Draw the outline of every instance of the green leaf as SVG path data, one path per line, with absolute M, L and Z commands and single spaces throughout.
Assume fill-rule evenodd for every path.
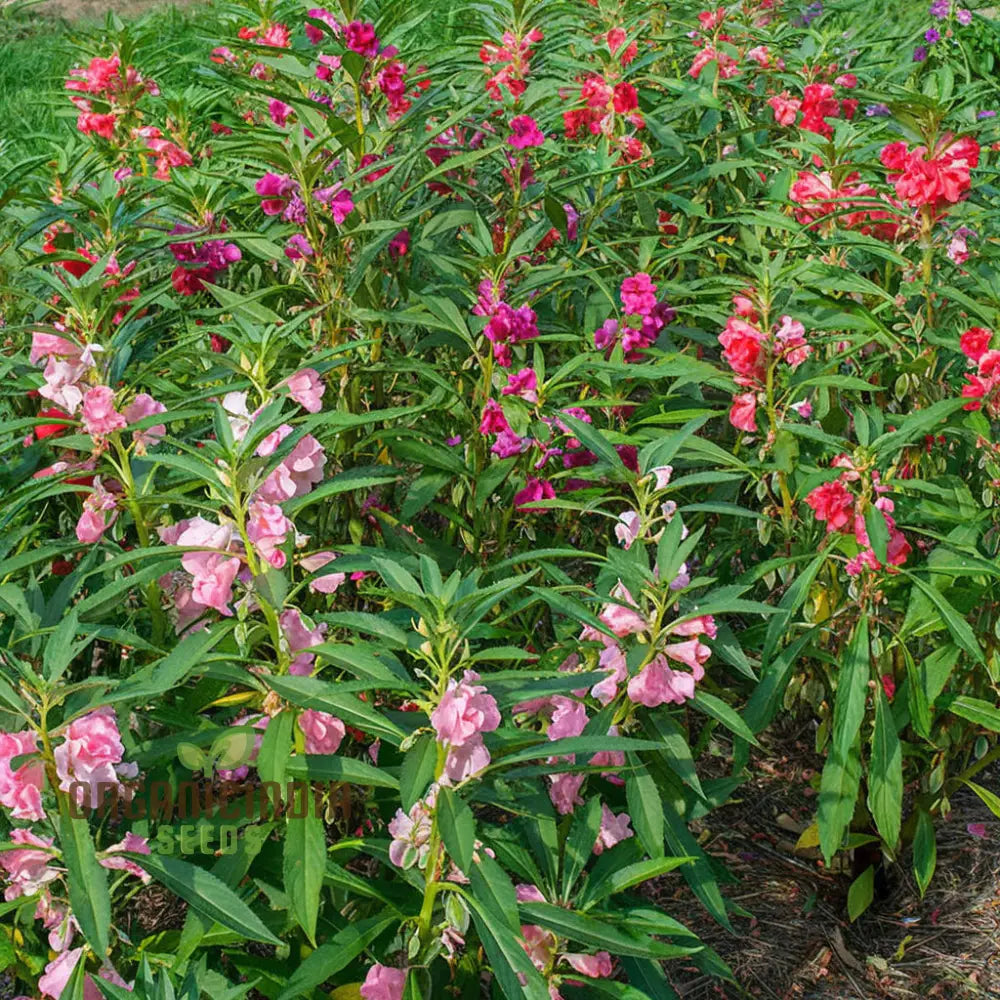
M 586 890 L 580 900 L 581 904 L 587 908 L 605 898 L 674 870 L 683 865 L 691 864 L 695 859 L 691 857 L 663 857 L 645 860 L 617 869 L 604 878 L 588 883 Z
M 316 781 L 344 782 L 373 787 L 384 787 L 398 790 L 399 786 L 398 780 L 383 769 L 375 767 L 362 760 L 339 755 L 296 755 L 287 764 L 286 773 L 293 778 L 306 778 Z
M 342 929 L 333 937 L 314 951 L 295 968 L 276 1000 L 287 1000 L 307 994 L 314 988 L 334 976 L 353 961 L 384 931 L 397 920 L 395 915 L 374 917 L 355 921 Z
M 983 700 L 961 695 L 954 698 L 947 707 L 950 712 L 993 732 L 1000 733 L 1000 711 L 992 704 Z
M 479 899 L 469 896 L 471 914 L 494 976 L 507 1000 L 550 1000 L 550 994 L 545 981 L 528 957 L 521 943 L 519 933 L 515 933 L 504 921 Z
M 861 765 L 859 748 L 860 734 L 856 731 L 854 744 L 849 748 L 846 755 L 842 755 L 837 746 L 831 745 L 821 778 L 817 817 L 820 833 L 820 847 L 828 865 L 840 848 L 845 834 L 853 816 L 860 783 Z
M 1000 797 L 987 789 L 971 781 L 966 780 L 965 784 L 974 791 L 995 816 L 1000 820 Z
M 833 742 L 841 757 L 845 757 L 849 749 L 856 740 L 864 719 L 865 705 L 871 671 L 869 629 L 867 616 L 862 616 L 857 623 L 838 676 L 833 718 Z
M 400 773 L 400 788 L 401 804 L 404 811 L 408 813 L 411 808 L 423 795 L 433 779 L 438 755 L 438 745 L 432 733 L 426 733 L 421 735 L 405 754 Z
M 447 851 L 452 860 L 464 874 L 469 872 L 472 862 L 476 829 L 475 819 L 468 805 L 451 788 L 441 787 L 436 800 L 436 809 L 439 828 Z
M 932 878 L 936 867 L 936 840 L 933 822 L 928 813 L 922 809 L 918 809 L 917 819 L 913 845 L 913 869 L 921 897 L 925 894 Z
M 74 642 L 79 625 L 76 609 L 71 609 L 48 638 L 43 649 L 43 674 L 50 683 L 54 683 L 62 676 L 73 660 L 94 638 L 92 634 L 80 642 Z
M 287 816 L 283 861 L 284 889 L 291 903 L 291 912 L 311 943 L 316 946 L 316 930 L 321 890 L 326 867 L 327 850 L 324 824 L 314 799 L 310 795 L 306 801 L 306 808 L 303 816 Z
M 881 685 L 876 688 L 876 716 L 871 748 L 871 757 L 868 772 L 868 805 L 882 839 L 890 851 L 894 852 L 900 835 L 903 792 L 902 750 L 889 704 Z
M 634 773 L 626 777 L 626 792 L 628 809 L 636 835 L 645 852 L 655 859 L 664 856 L 664 831 L 663 806 L 656 782 L 644 767 L 637 767 Z M 638 758 L 632 753 L 627 756 L 634 768 L 638 765 Z
M 287 764 L 293 748 L 293 728 L 295 720 L 295 711 L 286 709 L 271 718 L 263 735 L 256 763 L 257 770 L 261 781 L 284 783 Z M 218 766 L 225 768 L 233 766 L 220 761 Z
M 129 852 L 128 856 L 154 878 L 204 916 L 249 939 L 274 944 L 281 943 L 235 892 L 209 871 L 182 860 L 164 855 L 142 855 Z
M 864 520 L 871 547 L 877 559 L 883 566 L 887 564 L 887 548 L 889 540 L 889 530 L 883 512 L 872 504 L 865 514 Z
M 753 733 L 737 712 L 721 699 L 702 690 L 698 689 L 691 703 L 694 707 L 723 724 L 729 730 L 755 746 L 760 745 Z
M 970 625 L 945 598 L 937 589 L 914 574 L 903 569 L 903 572 L 935 606 L 942 620 L 956 643 L 980 664 L 986 664 L 983 653 Z
M 586 806 L 575 811 L 569 833 L 565 843 L 562 886 L 562 901 L 569 902 L 572 898 L 573 888 L 580 874 L 592 856 L 600 828 L 602 817 L 601 799 L 594 795 L 587 801 Z
M 874 898 L 874 866 L 869 866 L 864 872 L 853 881 L 848 891 L 847 905 L 849 918 L 853 922 L 867 910 Z
M 111 922 L 111 908 L 107 870 L 98 863 L 87 820 L 71 816 L 69 799 L 64 795 L 59 795 L 60 819 L 59 826 L 60 842 L 66 867 L 70 907 L 84 935 L 96 954 L 103 956 L 107 952 Z
M 608 950 L 611 954 L 650 958 L 670 958 L 690 953 L 690 949 L 681 950 L 658 941 L 645 934 L 635 934 L 602 920 L 548 903 L 533 902 L 521 904 L 520 909 L 527 922 L 536 924 L 553 931 L 556 935 L 587 946 Z

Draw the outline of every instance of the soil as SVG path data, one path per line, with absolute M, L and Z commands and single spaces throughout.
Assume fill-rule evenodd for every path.
M 650 885 L 649 896 L 692 929 L 730 964 L 742 988 L 724 986 L 694 970 L 667 964 L 673 986 L 684 1000 L 998 1000 L 1000 985 L 1000 822 L 971 791 L 954 796 L 951 816 L 937 827 L 937 870 L 925 897 L 921 900 L 907 856 L 888 867 L 881 897 L 853 924 L 847 919 L 846 898 L 853 874 L 825 871 L 816 850 L 796 851 L 797 836 L 812 822 L 816 802 L 810 782 L 823 764 L 812 751 L 810 728 L 795 734 L 768 734 L 763 753 L 752 763 L 753 776 L 728 805 L 712 813 L 694 828 L 704 849 L 740 880 L 720 887 L 724 895 L 752 917 L 731 917 L 736 934 L 730 934 L 703 910 L 685 906 L 691 897 L 677 874 Z M 986 787 L 997 788 L 1000 772 L 982 774 Z
M 154 7 L 172 6 L 182 6 L 190 0 L 176 0 L 172 3 L 165 3 L 161 0 L 45 0 L 34 9 L 48 16 L 65 18 L 71 20 L 102 21 L 107 13 L 113 12 L 123 17 L 131 17 L 139 15 Z

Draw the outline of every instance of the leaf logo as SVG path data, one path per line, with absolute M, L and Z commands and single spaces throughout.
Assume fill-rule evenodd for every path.
M 198 771 L 208 775 L 214 770 L 233 770 L 247 763 L 253 755 L 256 737 L 260 733 L 249 727 L 235 727 L 226 731 L 215 739 L 207 751 L 190 742 L 178 743 L 176 751 L 178 760 L 184 767 L 193 772 Z

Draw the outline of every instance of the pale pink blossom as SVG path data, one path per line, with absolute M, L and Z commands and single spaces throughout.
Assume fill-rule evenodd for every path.
M 286 563 L 286 555 L 282 548 L 289 533 L 294 533 L 294 525 L 284 514 L 279 506 L 260 500 L 256 500 L 250 505 L 246 529 L 248 538 L 262 558 L 275 569 L 282 569 Z
M 166 412 L 166 407 L 147 393 L 139 393 L 132 402 L 123 411 L 123 415 L 129 426 L 149 417 Z M 158 424 L 142 429 L 133 431 L 132 438 L 138 454 L 145 454 L 146 450 L 156 444 L 166 434 L 166 428 L 164 424 Z
M 369 969 L 366 978 L 359 991 L 359 995 L 365 1000 L 401 1000 L 405 986 L 407 975 L 405 970 L 388 967 L 380 964 L 376 964 Z
M 121 775 L 134 777 L 137 772 L 135 765 L 123 764 L 124 751 L 114 710 L 106 706 L 77 718 L 63 732 L 63 743 L 56 747 L 54 753 L 57 774 L 60 780 L 60 789 L 76 796 L 77 801 L 92 808 L 99 806 L 99 787 L 103 785 L 119 787 Z
M 591 978 L 609 978 L 613 972 L 611 959 L 608 951 L 602 951 L 593 955 L 577 953 L 568 953 L 563 955 L 563 959 L 578 973 Z
M 558 813 L 565 815 L 573 812 L 576 806 L 584 804 L 580 794 L 580 790 L 586 777 L 586 774 L 564 772 L 550 776 L 550 798 Z
M 600 829 L 592 853 L 599 855 L 616 844 L 634 835 L 630 825 L 630 816 L 624 812 L 617 816 L 608 808 L 606 804 L 602 804 L 602 815 Z
M 6 873 L 6 879 L 10 883 L 5 892 L 5 900 L 10 901 L 23 896 L 30 898 L 59 876 L 60 872 L 50 864 L 54 859 L 51 849 L 54 838 L 41 838 L 24 828 L 14 828 L 10 835 L 11 842 L 23 846 L 15 849 L 0 851 L 0 866 Z
M 641 523 L 640 515 L 635 510 L 628 510 L 619 515 L 615 528 L 615 534 L 618 541 L 627 551 L 639 535 Z
M 553 696 L 552 703 L 555 707 L 547 732 L 548 740 L 556 740 L 581 735 L 586 727 L 588 719 L 585 705 L 581 702 L 560 696 Z
M 325 452 L 319 442 L 311 435 L 307 434 L 297 442 L 292 451 L 271 473 L 260 487 L 259 496 L 266 501 L 273 503 L 280 503 L 309 492 L 323 477 L 323 470 L 326 460 Z
M 150 877 L 136 862 L 122 856 L 119 852 L 130 852 L 145 855 L 151 855 L 151 850 L 146 839 L 129 831 L 121 841 L 107 848 L 99 858 L 99 862 L 103 867 L 113 870 L 123 870 L 135 876 L 145 883 L 150 882 Z
M 451 748 L 460 747 L 481 733 L 495 730 L 500 725 L 500 715 L 494 698 L 488 694 L 486 687 L 478 684 L 479 675 L 467 669 L 460 681 L 452 680 L 440 702 L 431 715 L 430 720 L 436 731 L 438 740 L 449 744 Z
M 388 831 L 392 839 L 388 852 L 391 863 L 406 870 L 415 864 L 420 868 L 424 867 L 429 850 L 429 843 L 432 832 L 432 820 L 429 808 L 433 803 L 436 794 L 433 787 L 426 800 L 418 800 L 410 809 L 408 814 L 398 808 L 392 821 L 388 825 Z
M 669 667 L 665 656 L 658 654 L 641 672 L 630 680 L 627 689 L 629 698 L 634 702 L 650 707 L 656 707 L 665 703 L 681 704 L 694 696 L 695 680 L 692 674 L 674 671 Z
M 40 760 L 30 760 L 20 765 L 16 770 L 12 770 L 11 759 L 34 753 L 37 748 L 37 735 L 29 730 L 12 733 L 0 732 L 0 804 L 11 810 L 11 815 L 17 819 L 40 820 L 46 817 L 41 802 L 41 793 L 44 777 L 44 769 Z
M 289 396 L 310 413 L 318 413 L 322 408 L 321 400 L 325 390 L 325 386 L 316 370 L 312 368 L 306 368 L 292 375 L 287 381 Z
M 537 887 L 533 884 L 520 883 L 515 886 L 516 898 L 518 902 L 545 902 L 545 897 Z
M 311 628 L 304 622 L 300 612 L 297 608 L 290 608 L 280 613 L 279 622 L 284 638 L 288 645 L 292 660 L 289 667 L 289 673 L 300 676 L 307 676 L 313 673 L 315 666 L 315 656 L 306 652 L 309 648 L 322 644 L 328 627 L 324 624 Z
M 73 361 L 64 361 L 50 355 L 43 374 L 46 383 L 37 389 L 40 396 L 49 400 L 70 415 L 74 415 L 83 403 L 83 390 L 78 383 L 89 370 L 89 366 Z
M 481 773 L 490 763 L 490 755 L 488 750 L 485 746 L 479 734 L 468 740 L 460 746 L 449 748 L 444 767 L 444 776 L 450 783 L 460 783 Z
M 554 957 L 558 942 L 556 936 L 550 931 L 535 925 L 521 925 L 522 945 L 529 958 L 539 971 L 544 971 L 549 965 Z
M 126 418 L 114 409 L 114 392 L 110 387 L 101 385 L 90 388 L 83 394 L 82 409 L 82 418 L 85 431 L 93 437 L 102 437 L 126 427 Z
M 76 526 L 76 536 L 82 544 L 94 544 L 100 539 L 107 528 L 117 518 L 116 505 L 117 501 L 115 496 L 104 488 L 100 481 L 95 478 L 93 491 L 83 500 L 83 510 Z M 114 511 L 109 522 L 106 516 L 107 511 Z
M 599 616 L 602 622 L 609 627 L 616 636 L 621 637 L 645 631 L 648 627 L 648 622 L 639 613 L 634 600 L 625 586 L 619 581 L 612 590 L 610 596 L 620 603 L 610 603 L 605 606 Z
M 309 589 L 314 592 L 329 594 L 335 593 L 346 580 L 346 573 L 330 573 L 316 577 L 309 582 Z M 300 567 L 304 570 L 311 573 L 316 571 L 336 559 L 336 553 L 326 551 L 303 557 L 299 562 Z
M 669 465 L 652 468 L 651 473 L 654 477 L 655 481 L 655 489 L 660 492 L 669 486 L 673 472 L 673 467 Z
M 330 755 L 337 752 L 346 732 L 344 723 L 334 716 L 319 710 L 307 709 L 299 716 L 298 724 L 305 737 L 305 753 L 310 754 Z

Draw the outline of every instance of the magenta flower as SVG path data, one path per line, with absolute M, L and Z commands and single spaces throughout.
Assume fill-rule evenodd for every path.
M 547 481 L 540 480 L 534 477 L 529 477 L 526 486 L 514 496 L 515 509 L 525 510 L 526 505 L 549 499 L 555 499 L 555 491 L 551 484 Z M 549 508 L 541 507 L 531 507 L 529 513 L 545 513 Z
M 538 400 L 537 387 L 537 376 L 533 368 L 529 367 L 509 376 L 507 385 L 502 390 L 502 395 L 517 395 L 534 405 Z
M 314 250 L 306 237 L 302 234 L 296 233 L 291 236 L 286 245 L 284 252 L 287 258 L 294 261 L 314 256 Z
M 510 428 L 501 405 L 497 400 L 489 399 L 482 412 L 479 430 L 482 435 L 497 434 L 510 430 Z
M 280 175 L 268 172 L 255 183 L 255 191 L 262 198 L 261 209 L 266 215 L 277 215 L 283 212 L 291 195 L 297 190 L 298 185 L 289 175 Z
M 375 33 L 374 25 L 368 22 L 352 21 L 344 28 L 344 40 L 348 49 L 366 57 L 371 58 L 378 54 L 379 43 Z
M 328 207 L 337 225 L 342 225 L 354 209 L 353 199 L 351 193 L 339 185 L 313 191 L 313 197 L 319 202 Z
M 657 303 L 655 293 L 657 288 L 648 274 L 641 272 L 633 276 L 625 279 L 622 283 L 620 291 L 621 299 L 626 314 L 633 315 L 645 316 L 652 312 Z
M 523 115 L 513 118 L 510 123 L 511 134 L 508 138 L 508 144 L 514 148 L 519 149 L 541 146 L 545 142 L 545 137 L 532 117 L 527 115 Z

